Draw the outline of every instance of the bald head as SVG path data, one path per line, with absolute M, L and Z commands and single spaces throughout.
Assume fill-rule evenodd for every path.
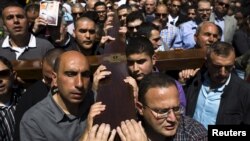
M 196 32 L 194 36 L 194 38 L 196 42 L 196 47 L 201 48 L 205 48 L 209 47 L 216 42 L 217 42 L 220 36 L 219 37 L 219 32 L 218 28 L 215 24 L 211 22 L 205 21 L 206 22 L 202 22 L 198 27 Z
M 86 22 L 90 23 L 94 25 L 95 25 L 95 22 L 91 19 L 87 17 L 81 17 L 77 19 L 75 23 L 75 27 L 76 27 L 80 24 L 78 23 Z
M 72 65 L 78 63 L 76 64 L 80 64 L 83 65 L 88 71 L 89 69 L 89 64 L 86 57 L 81 53 L 77 51 L 68 51 L 63 53 L 56 59 L 54 67 L 54 71 L 57 73 L 60 69 L 62 67 L 66 67 L 64 66 L 70 64 Z
M 79 52 L 75 51 L 69 51 L 62 54 L 56 59 L 55 68 L 55 73 L 53 73 L 53 82 L 54 86 L 58 88 L 58 92 L 53 97 L 60 99 L 57 101 L 62 101 L 58 104 L 60 105 L 61 102 L 63 107 L 65 105 L 65 103 L 74 105 L 78 107 L 81 102 L 82 102 L 89 91 L 90 77 L 89 65 L 87 59 L 84 55 Z

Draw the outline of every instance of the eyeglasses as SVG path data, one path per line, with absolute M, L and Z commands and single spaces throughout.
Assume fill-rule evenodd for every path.
M 113 6 L 107 6 L 108 11 L 109 10 L 112 10 L 113 8 Z
M 173 111 L 175 115 L 179 115 L 184 113 L 184 108 L 183 106 L 179 106 L 171 108 L 161 109 L 153 109 L 146 105 L 145 106 L 145 107 L 149 108 L 152 114 L 155 118 L 159 120 L 162 119 L 167 118 L 172 110 L 172 113 Z
M 11 74 L 11 70 L 7 69 L 3 70 L 1 70 L 0 73 L 0 78 L 6 78 L 10 76 Z
M 90 32 L 88 33 L 92 34 L 95 34 L 95 29 L 79 29 L 79 32 L 84 33 Z
M 189 13 L 186 15 L 197 15 L 194 13 Z
M 219 5 L 221 6 L 225 6 L 225 8 L 229 8 L 230 5 L 222 2 L 218 2 Z
M 129 29 L 127 30 L 133 31 L 135 28 L 136 30 L 141 26 L 139 25 L 135 26 L 128 27 L 130 26 L 126 27 Z
M 164 13 L 155 13 L 156 18 L 157 17 L 162 17 L 160 16 L 165 17 L 168 15 Z
M 172 7 L 175 7 L 180 8 L 181 6 L 182 5 L 178 5 L 172 4 Z
M 74 17 L 80 16 L 84 13 L 82 12 L 78 13 L 72 13 L 73 18 Z
M 198 9 L 198 12 L 202 12 L 201 13 L 205 12 L 209 13 L 207 12 L 211 12 L 211 9 Z

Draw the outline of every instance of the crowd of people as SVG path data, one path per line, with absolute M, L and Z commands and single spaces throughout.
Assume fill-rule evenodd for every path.
M 123 0 L 114 2 L 109 0 L 65 0 L 60 2 L 57 25 L 48 25 L 48 21 L 40 15 L 40 0 L 28 0 L 24 2 L 12 0 L 8 1 L 2 0 L 0 4 L 1 15 L 0 26 L 1 31 L 0 40 L 0 141 L 55 140 L 69 141 L 73 140 L 84 141 L 114 141 L 117 137 L 124 141 L 135 141 L 196 140 L 208 140 L 208 125 L 250 125 L 250 84 L 245 80 L 250 80 L 250 1 L 229 0 Z M 108 43 L 119 40 L 125 47 L 126 66 L 129 76 L 125 77 L 123 84 L 132 87 L 134 99 L 133 103 L 137 118 L 124 120 L 116 128 L 112 129 L 109 123 L 95 124 L 94 119 L 110 108 L 106 104 L 96 100 L 100 86 L 100 82 L 114 73 L 102 64 L 93 73 L 88 62 L 87 56 L 100 55 L 104 54 Z M 156 66 L 156 52 L 188 49 L 204 51 L 205 64 L 200 68 L 179 70 L 177 77 L 167 72 L 160 72 Z M 23 87 L 21 79 L 13 68 L 12 62 L 16 60 L 41 60 L 42 72 L 42 78 L 28 87 Z

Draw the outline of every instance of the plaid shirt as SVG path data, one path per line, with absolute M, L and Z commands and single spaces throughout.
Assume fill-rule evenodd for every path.
M 174 138 L 173 137 L 173 141 L 207 141 L 207 131 L 203 125 L 195 120 L 191 118 L 186 116 L 182 116 L 180 120 L 179 126 L 176 134 Z
M 176 133 L 175 136 L 168 138 L 166 136 L 166 140 L 175 141 L 207 141 L 207 131 L 205 127 L 201 124 L 195 120 L 189 117 L 185 116 L 181 116 L 179 125 Z M 151 139 L 147 139 L 150 141 L 155 141 L 157 140 Z
M 168 23 L 165 27 L 161 30 L 160 35 L 162 39 L 163 45 L 158 48 L 158 51 L 165 51 L 169 50 L 172 46 L 175 39 L 179 31 L 179 29 L 175 26 Z

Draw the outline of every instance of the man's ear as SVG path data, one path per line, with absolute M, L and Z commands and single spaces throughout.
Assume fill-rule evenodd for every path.
M 13 70 L 12 73 L 12 77 L 15 79 L 17 79 L 17 72 Z
M 140 115 L 142 116 L 143 114 L 143 108 L 144 110 L 143 105 L 141 102 L 137 101 L 136 104 L 136 108 Z
M 156 63 L 157 57 L 155 53 L 152 57 L 152 60 L 154 66 Z
M 198 36 L 196 32 L 194 35 L 195 44 L 196 42 L 197 44 L 197 36 Z
M 74 29 L 73 32 L 72 36 L 75 38 L 76 38 L 75 32 L 77 31 Z
M 53 86 L 57 87 L 57 75 L 53 70 L 52 75 L 52 79 L 51 86 Z

